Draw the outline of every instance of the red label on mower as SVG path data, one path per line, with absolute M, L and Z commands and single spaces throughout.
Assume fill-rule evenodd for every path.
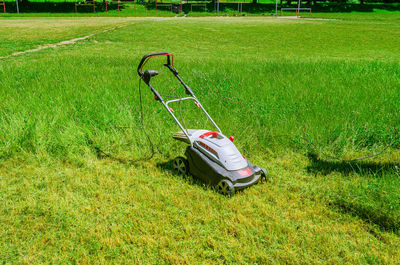
M 242 176 L 247 176 L 253 173 L 252 172 L 250 169 L 251 168 L 247 168 L 244 170 L 239 170 L 238 173 Z

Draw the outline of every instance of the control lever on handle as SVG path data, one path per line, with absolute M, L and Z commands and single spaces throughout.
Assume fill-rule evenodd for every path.
M 154 70 L 146 70 L 144 73 L 142 78 L 146 84 L 149 84 L 151 77 L 157 76 L 159 74 L 158 71 Z

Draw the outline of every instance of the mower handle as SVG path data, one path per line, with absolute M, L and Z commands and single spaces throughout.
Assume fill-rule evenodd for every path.
M 218 136 L 218 132 L 214 131 L 211 131 L 207 132 L 199 136 L 199 138 L 204 139 L 205 137 L 212 136 L 214 138 L 216 138 Z
M 167 62 L 166 66 L 173 66 L 173 56 L 171 53 L 165 52 L 159 52 L 155 53 L 151 53 L 144 55 L 139 64 L 137 70 L 139 76 L 142 77 L 144 74 L 143 70 L 142 70 L 145 64 L 153 57 L 163 56 L 167 56 Z M 172 61 L 172 65 L 171 63 Z

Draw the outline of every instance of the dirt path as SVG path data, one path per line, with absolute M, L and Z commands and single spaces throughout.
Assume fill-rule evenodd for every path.
M 73 44 L 79 41 L 85 40 L 95 35 L 115 30 L 129 25 L 131 24 L 125 24 L 127 25 L 122 25 L 106 29 L 81 37 L 75 38 L 68 40 L 62 41 L 58 43 L 54 44 L 47 44 L 39 46 L 36 48 L 23 51 L 15 52 L 11 54 L 4 56 L 0 57 L 0 59 L 3 59 L 21 55 L 28 53 L 32 53 L 40 51 L 46 49 L 51 48 L 55 48 L 60 46 L 69 45 Z

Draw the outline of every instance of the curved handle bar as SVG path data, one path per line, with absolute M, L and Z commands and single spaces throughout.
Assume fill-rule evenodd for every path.
M 144 55 L 139 64 L 137 70 L 139 76 L 142 77 L 144 74 L 142 70 L 145 64 L 153 57 L 163 56 L 167 56 L 167 66 L 173 66 L 173 56 L 171 53 L 165 52 L 160 52 L 156 53 L 151 53 Z

